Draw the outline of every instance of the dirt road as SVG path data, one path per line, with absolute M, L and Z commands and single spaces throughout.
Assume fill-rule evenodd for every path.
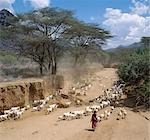
M 79 110 L 85 107 L 70 107 L 72 108 L 60 109 L 55 111 L 48 115 L 45 115 L 41 112 L 26 112 L 22 118 L 16 121 L 8 121 L 0 123 L 0 140 L 150 140 L 150 121 L 145 119 L 144 117 L 127 109 L 128 114 L 126 119 L 122 120 L 116 120 L 117 114 L 118 109 L 116 108 L 113 113 L 109 119 L 98 124 L 98 126 L 95 132 L 90 131 L 91 126 L 90 119 L 91 116 L 84 117 L 83 119 L 74 120 L 70 121 L 58 121 L 57 117 L 63 113 L 72 110 Z M 113 81 L 117 79 L 114 69 L 105 69 L 97 73 L 100 77 L 106 77 L 101 80 L 101 84 L 105 85 L 105 87 L 100 87 L 99 82 L 95 82 L 92 87 L 88 92 L 88 94 L 86 98 L 87 100 L 93 98 L 98 95 L 102 93 L 103 88 L 109 88 L 112 84 Z M 147 113 L 147 115 L 150 119 L 150 113 Z M 97 113 L 99 114 L 105 110 L 103 110 Z

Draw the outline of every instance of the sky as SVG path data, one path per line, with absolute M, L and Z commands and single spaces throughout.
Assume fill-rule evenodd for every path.
M 113 48 L 117 47 L 120 45 L 128 45 L 140 41 L 141 37 L 146 36 L 150 36 L 150 0 L 0 0 L 0 10 L 5 8 L 15 14 L 18 13 L 30 12 L 30 11 L 46 7 L 57 7 L 65 9 L 72 10 L 78 19 L 88 23 L 94 23 L 99 24 L 100 27 L 111 32 L 111 33 L 114 37 L 108 41 L 106 46 L 104 46 L 104 49 Z

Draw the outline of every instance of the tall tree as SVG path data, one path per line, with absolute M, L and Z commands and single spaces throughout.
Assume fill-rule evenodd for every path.
M 68 21 L 74 19 L 73 16 L 72 12 L 69 11 L 56 8 L 44 8 L 33 12 L 21 15 L 18 16 L 19 20 L 14 27 L 16 29 L 15 34 L 23 43 L 17 45 L 20 53 L 32 59 L 39 64 L 40 68 L 40 73 L 43 74 L 43 68 L 48 69 L 52 74 L 56 74 L 57 70 L 57 63 L 59 56 L 62 54 L 63 50 L 62 52 L 63 47 L 62 46 L 60 47 L 58 43 L 62 38 L 62 36 L 70 26 L 68 25 Z
M 70 38 L 69 43 L 69 50 L 71 55 L 74 59 L 74 65 L 75 65 L 81 61 L 84 61 L 88 54 L 95 53 L 100 50 L 102 45 L 105 44 L 106 40 L 111 37 L 109 33 L 110 32 L 105 31 L 105 30 L 100 28 L 96 25 L 90 24 L 86 24 L 82 22 L 79 22 L 81 23 L 75 21 L 71 24 L 73 25 L 67 33 L 66 35 L 68 39 L 69 38 Z
M 37 10 L 26 14 L 18 15 L 18 17 L 11 26 L 7 28 L 7 34 L 11 34 L 10 38 L 15 42 L 15 45 L 19 53 L 31 59 L 39 64 L 40 72 L 43 75 L 43 69 L 51 72 L 51 74 L 56 74 L 57 70 L 58 61 L 60 57 L 63 53 L 66 46 L 73 57 L 75 66 L 80 61 L 85 59 L 89 53 L 91 54 L 101 49 L 101 45 L 105 43 L 107 39 L 111 37 L 109 33 L 95 25 L 90 24 L 86 24 L 78 20 L 73 17 L 73 12 L 56 8 L 45 8 L 43 9 Z

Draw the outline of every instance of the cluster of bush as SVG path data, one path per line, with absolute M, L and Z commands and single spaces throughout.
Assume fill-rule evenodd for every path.
M 150 51 L 149 45 L 147 46 L 141 47 L 134 50 L 132 53 L 128 54 L 128 57 L 119 65 L 118 70 L 118 74 L 119 78 L 125 82 L 126 82 L 127 87 L 134 87 L 132 93 L 135 95 L 136 99 L 136 106 L 141 105 L 143 105 L 147 107 L 148 109 L 150 106 L 150 80 L 149 82 L 150 74 L 150 61 L 149 57 Z

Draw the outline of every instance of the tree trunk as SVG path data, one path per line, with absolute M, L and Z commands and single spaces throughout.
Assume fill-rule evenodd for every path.
M 51 62 L 49 60 L 48 67 L 49 72 L 51 68 Z
M 43 75 L 43 67 L 41 63 L 40 66 L 40 75 Z
M 57 71 L 57 64 L 56 59 L 57 58 L 53 59 L 52 64 L 52 75 L 56 75 Z
M 76 67 L 78 62 L 79 56 L 77 55 L 75 55 L 74 61 L 74 65 L 72 66 Z
M 53 66 L 52 64 L 52 75 L 56 75 L 57 71 L 57 64 L 55 62 Z

